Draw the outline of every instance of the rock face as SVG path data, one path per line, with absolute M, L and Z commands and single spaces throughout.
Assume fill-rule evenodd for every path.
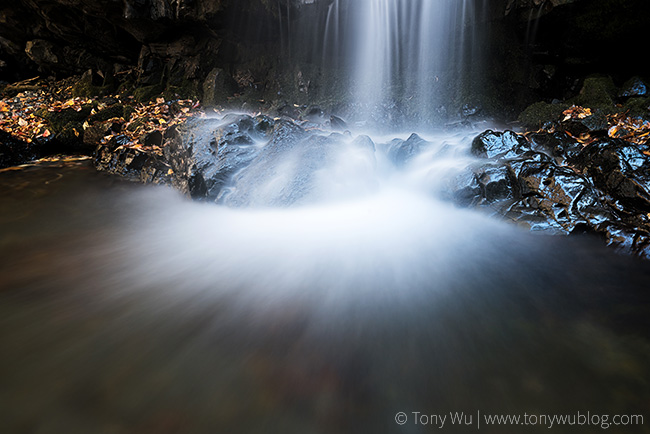
M 112 86 L 112 92 L 120 86 L 127 88 L 132 87 L 155 86 L 156 94 L 164 90 L 203 99 L 205 93 L 209 102 L 214 103 L 215 94 L 220 103 L 237 91 L 232 78 L 236 63 L 244 61 L 258 53 L 252 47 L 259 42 L 251 39 L 250 34 L 256 34 L 268 41 L 279 40 L 279 10 L 292 1 L 237 0 L 150 1 L 130 0 L 121 1 L 109 0 L 18 0 L 0 6 L 0 81 L 15 81 L 36 75 L 44 77 L 51 75 L 61 78 L 91 70 L 96 74 L 96 86 Z M 256 23 L 255 33 L 250 32 L 245 22 Z

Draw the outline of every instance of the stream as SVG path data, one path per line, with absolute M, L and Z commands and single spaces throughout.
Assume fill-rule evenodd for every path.
M 43 162 L 0 172 L 0 416 L 4 433 L 290 433 L 492 432 L 497 433 L 548 432 L 550 415 L 582 415 L 588 423 L 552 426 L 552 432 L 649 432 L 650 388 L 649 263 L 616 254 L 590 239 L 538 235 L 478 213 L 453 207 L 432 194 L 439 179 L 430 175 L 454 169 L 458 155 L 433 160 L 430 155 L 401 168 L 389 167 L 379 146 L 373 164 L 354 148 L 317 171 L 311 195 L 291 206 L 277 206 L 266 200 L 240 207 L 245 185 L 233 185 L 229 197 L 236 206 L 192 202 L 170 188 L 129 183 L 95 171 L 90 160 L 68 159 Z M 528 415 L 527 423 L 489 424 L 487 415 Z M 441 145 L 468 146 L 467 137 L 439 135 L 427 138 Z M 257 180 L 272 195 L 284 195 L 288 184 Z M 463 412 L 463 424 L 451 418 Z M 644 414 L 645 421 L 629 418 Z

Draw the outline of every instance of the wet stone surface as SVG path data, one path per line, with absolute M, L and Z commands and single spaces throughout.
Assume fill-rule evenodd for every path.
M 475 138 L 472 144 L 472 153 L 480 158 L 490 160 L 490 164 L 475 166 L 472 170 L 473 176 L 466 175 L 453 186 L 452 196 L 457 204 L 490 208 L 496 213 L 536 231 L 561 234 L 574 234 L 591 233 L 603 238 L 605 242 L 621 251 L 647 258 L 648 247 L 650 198 L 650 158 L 641 146 L 617 139 L 601 139 L 585 146 L 563 132 L 537 132 L 526 137 L 510 131 L 500 132 L 486 131 Z

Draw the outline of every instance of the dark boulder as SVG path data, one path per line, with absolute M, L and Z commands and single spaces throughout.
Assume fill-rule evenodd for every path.
M 531 134 L 529 138 L 532 148 L 535 150 L 543 152 L 553 157 L 557 163 L 562 165 L 575 158 L 579 155 L 583 148 L 583 146 L 564 132 L 558 132 L 550 133 L 540 132 Z
M 487 131 L 477 137 L 472 144 L 473 153 L 491 162 L 468 169 L 453 180 L 450 197 L 456 203 L 462 206 L 477 206 L 536 231 L 558 234 L 589 234 L 598 236 L 608 245 L 622 252 L 648 257 L 650 238 L 650 158 L 640 146 L 617 139 L 606 139 L 584 146 L 564 132 L 539 132 L 528 135 L 531 150 L 526 150 L 528 145 L 522 142 L 523 137 L 510 134 L 507 140 L 502 139 L 506 135 Z
M 577 160 L 576 165 L 591 178 L 596 186 L 610 195 L 624 206 L 645 213 L 650 212 L 650 157 L 640 150 L 638 146 L 619 139 L 607 139 L 591 144 L 585 148 Z
M 236 172 L 250 163 L 260 151 L 256 145 L 256 139 L 265 137 L 273 121 L 269 118 L 264 116 L 253 117 L 245 115 L 234 115 L 219 119 L 191 118 L 184 124 L 169 129 L 163 133 L 155 130 L 144 138 L 145 146 L 156 146 L 162 149 L 161 153 L 147 152 L 124 145 L 125 141 L 116 136 L 109 143 L 100 145 L 96 151 L 95 164 L 98 169 L 138 181 L 171 185 L 195 199 L 215 201 Z
M 352 143 L 352 147 L 374 153 L 376 148 L 375 144 L 369 136 L 365 135 L 360 135 L 355 138 Z
M 484 165 L 476 172 L 476 178 L 477 182 L 480 187 L 481 195 L 489 203 L 510 199 L 514 199 L 519 196 L 519 190 L 516 179 L 511 168 L 507 165 L 495 165 Z
M 322 167 L 325 163 L 330 150 L 330 145 L 334 143 L 328 137 L 320 136 L 312 136 L 294 122 L 282 120 L 277 122 L 273 129 L 270 141 L 262 147 L 260 151 L 247 167 L 235 176 L 228 191 L 220 198 L 221 202 L 233 206 L 257 206 L 280 205 L 284 206 L 296 203 L 309 193 L 310 181 L 315 171 Z
M 639 77 L 633 77 L 625 83 L 621 88 L 619 92 L 618 96 L 624 98 L 635 97 L 648 96 L 648 87 L 646 83 Z
M 592 115 L 581 118 L 575 118 L 565 121 L 560 124 L 562 130 L 567 132 L 577 138 L 583 134 L 590 134 L 599 133 L 604 135 L 608 129 L 609 123 L 606 112 L 601 109 L 596 109 Z
M 511 131 L 499 132 L 489 130 L 482 133 L 473 140 L 471 150 L 472 154 L 481 158 L 512 159 L 531 149 L 528 141 L 522 136 Z
M 524 163 L 519 173 L 518 179 L 522 199 L 509 210 L 511 214 L 518 211 L 528 214 L 531 209 L 536 211 L 536 215 L 547 217 L 550 227 L 569 233 L 573 232 L 579 225 L 594 226 L 611 217 L 611 213 L 607 211 L 599 201 L 597 193 L 594 189 L 589 180 L 566 167 L 561 167 L 549 162 L 533 162 Z
M 0 169 L 25 163 L 25 162 L 40 158 L 48 154 L 47 149 L 46 142 L 42 140 L 28 143 L 15 137 L 10 134 L 0 130 Z
M 442 193 L 443 198 L 451 201 L 461 207 L 466 207 L 475 206 L 483 200 L 483 191 L 477 179 L 475 171 L 470 166 L 448 179 L 445 187 Z

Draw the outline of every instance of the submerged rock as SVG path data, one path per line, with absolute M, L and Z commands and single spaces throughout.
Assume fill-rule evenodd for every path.
M 250 163 L 232 179 L 231 186 L 225 194 L 219 198 L 219 202 L 232 206 L 288 206 L 308 201 L 315 189 L 314 181 L 319 171 L 335 158 L 344 145 L 344 137 L 336 133 L 328 135 L 310 134 L 293 122 L 279 121 L 275 126 L 270 140 Z

